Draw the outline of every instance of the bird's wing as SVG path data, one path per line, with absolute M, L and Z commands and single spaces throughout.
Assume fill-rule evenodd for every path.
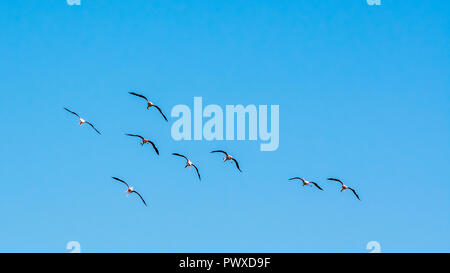
M 81 117 L 76 113 L 66 108 L 64 108 L 65 110 L 73 114 L 74 115 L 75 115 L 79 118 L 81 119 Z
M 114 177 L 111 177 L 114 179 L 125 184 L 127 187 L 128 188 L 130 188 L 128 184 L 124 181 L 118 178 Z
M 173 155 L 185 158 L 187 160 L 189 159 L 185 156 L 177 153 L 172 153 L 172 155 Z
M 85 122 L 88 124 L 99 134 L 101 135 L 101 134 L 94 126 L 94 125 L 89 122 Z
M 144 99 L 148 102 L 148 99 L 144 96 L 143 95 L 132 92 L 129 92 L 129 94 L 140 97 Z
M 336 181 L 342 184 L 343 186 L 343 182 L 341 180 L 333 178 L 328 178 L 328 180 Z
M 226 155 L 227 156 L 228 156 L 227 152 L 226 152 L 222 150 L 217 150 L 210 152 L 213 153 L 222 153 Z
M 139 135 L 129 134 L 125 134 L 128 136 L 134 137 L 138 137 L 142 139 L 143 140 L 145 139 L 141 136 Z
M 235 162 L 237 169 L 241 172 L 242 172 L 240 168 L 237 160 L 233 158 L 231 159 Z
M 310 183 L 311 183 L 317 187 L 318 189 L 323 191 L 323 190 L 317 183 L 310 181 Z
M 359 201 L 360 199 L 358 195 L 354 189 L 350 188 L 349 188 L 355 195 L 358 199 Z
M 166 117 L 162 111 L 157 105 L 153 105 L 157 110 L 158 108 L 158 110 L 166 121 L 168 121 Z
M 136 191 L 131 192 L 134 193 L 136 193 L 141 199 L 143 202 L 146 207 L 147 205 L 145 201 L 141 195 Z
M 197 169 L 196 165 L 193 164 L 192 166 L 195 168 L 199 178 L 200 181 L 201 179 L 200 174 L 198 168 Z
M 151 141 L 149 141 L 153 147 L 156 153 L 159 155 L 159 152 L 155 144 Z
M 299 177 L 292 177 L 294 178 L 290 178 L 289 180 L 303 180 Z

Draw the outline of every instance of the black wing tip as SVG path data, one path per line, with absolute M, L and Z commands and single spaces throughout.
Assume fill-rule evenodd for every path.
M 328 178 L 327 180 L 335 181 L 339 182 L 343 183 L 342 182 L 340 179 L 334 178 Z

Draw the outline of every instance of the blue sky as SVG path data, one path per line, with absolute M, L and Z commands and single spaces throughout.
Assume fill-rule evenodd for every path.
M 379 241 L 384 252 L 450 252 L 450 185 L 448 176 L 450 145 L 449 21 L 450 7 L 448 1 L 404 1 L 382 0 L 382 6 L 368 6 L 365 0 L 343 1 L 156 1 L 82 0 L 81 6 L 68 6 L 65 0 L 1 1 L 0 6 L 0 113 L 2 120 L 0 175 L 3 193 L 0 199 L 0 252 L 66 252 L 67 241 L 79 241 L 83 252 L 365 252 L 368 241 Z M 160 105 L 169 117 L 171 108 L 179 104 L 193 105 L 193 96 L 202 96 L 204 104 L 280 105 L 280 146 L 276 152 L 261 152 L 256 141 L 174 141 L 169 132 L 174 119 L 167 123 L 154 111 L 146 111 L 143 102 L 128 95 L 128 91 L 140 91 Z M 146 207 L 133 196 L 126 199 L 123 186 L 112 181 L 111 176 L 124 178 L 141 193 L 150 205 Z M 192 172 L 184 169 L 183 161 L 170 155 L 173 151 L 188 154 L 199 167 L 203 178 L 199 183 Z M 87 127 L 78 128 L 77 121 L 62 108 L 68 107 L 92 121 L 104 134 L 100 137 Z M 242 175 L 209 151 L 221 148 L 235 155 L 243 170 Z M 140 133 L 155 141 L 162 153 L 158 158 L 150 147 L 142 147 L 124 133 Z M 359 192 L 361 203 L 349 192 L 340 193 L 338 184 L 327 181 L 326 177 L 339 177 Z M 324 193 L 286 180 L 295 175 L 316 181 L 325 189 Z

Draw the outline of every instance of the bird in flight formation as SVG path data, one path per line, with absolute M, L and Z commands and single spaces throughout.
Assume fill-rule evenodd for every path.
M 161 114 L 166 121 L 168 121 L 166 117 L 163 113 L 161 109 L 156 105 L 154 104 L 150 101 L 143 95 L 132 92 L 129 92 L 129 94 L 145 99 L 147 102 L 147 110 L 151 108 L 151 107 L 155 107 Z
M 135 191 L 133 187 L 130 187 L 129 184 L 122 180 L 118 178 L 114 177 L 111 178 L 116 179 L 114 180 L 118 181 L 126 185 L 127 186 L 127 190 L 125 191 L 127 194 L 127 198 L 130 194 L 134 193 L 138 195 L 146 207 L 147 205 L 145 201 L 141 195 L 136 191 Z
M 340 180 L 335 178 L 328 178 L 328 180 L 335 181 L 339 182 L 342 186 L 340 192 L 344 191 L 345 190 L 350 189 L 358 199 L 359 201 L 360 199 L 358 195 L 354 189 L 347 186 Z
M 222 150 L 215 150 L 210 153 L 221 153 L 225 155 L 223 162 L 230 161 L 235 163 L 237 169 L 242 172 L 239 165 L 238 161 L 233 157 L 226 152 Z M 160 108 L 156 105 L 151 102 L 144 96 L 133 92 L 129 92 L 129 94 L 145 99 L 147 102 L 147 109 L 154 107 L 158 110 L 166 121 L 168 120 Z M 127 188 L 126 192 L 128 197 L 130 194 L 134 193 L 138 195 L 144 204 L 146 206 L 147 206 L 146 202 L 140 194 L 131 187 L 124 181 L 116 177 L 111 177 L 115 180 L 125 184 Z M 184 158 L 186 161 L 185 169 L 186 168 L 194 167 L 197 173 L 199 180 L 202 180 L 198 169 L 196 165 L 190 161 L 187 157 L 181 154 L 177 153 L 172 153 L 172 155 Z M 142 136 L 135 134 L 126 134 L 127 136 L 141 138 L 141 145 L 150 144 L 152 145 L 157 155 L 159 155 L 159 151 L 156 146 L 153 142 L 147 139 Z M 317 183 L 312 181 L 308 181 L 303 178 L 299 177 L 293 177 L 288 180 L 300 180 L 303 186 L 315 186 L 318 190 L 324 191 Z M 81 126 L 85 123 L 91 126 L 97 133 L 101 135 L 101 133 L 95 128 L 93 124 L 87 121 L 80 116 L 76 113 L 66 108 L 63 108 L 68 112 L 78 117 L 80 126 Z M 340 182 L 342 186 L 340 192 L 350 189 L 359 200 L 360 200 L 359 196 L 354 189 L 347 186 L 340 180 L 335 178 L 328 178 L 328 180 Z
M 295 177 L 288 180 L 301 180 L 304 187 L 306 184 L 306 186 L 310 186 L 312 187 L 313 185 L 318 188 L 318 189 L 323 191 L 323 190 L 317 183 L 310 181 L 308 181 L 302 178 L 298 177 Z
M 198 175 L 199 180 L 201 180 L 201 177 L 199 172 L 198 169 L 195 164 L 194 164 L 185 156 L 178 153 L 173 153 L 172 155 L 181 157 L 185 159 L 186 159 L 187 163 L 186 162 L 185 168 L 189 167 L 189 169 L 192 165 L 194 167 Z
M 229 161 L 233 161 L 235 164 L 237 168 L 240 172 L 242 172 L 236 159 L 235 159 L 230 155 L 226 152 L 222 150 L 216 150 L 211 152 L 212 153 L 223 153 L 225 156 L 224 161 L 223 159 L 224 162 Z
M 65 110 L 74 115 L 78 117 L 79 119 L 79 125 L 81 126 L 85 123 L 91 126 L 97 133 L 101 135 L 101 134 L 94 126 L 94 125 L 80 117 L 78 114 L 66 108 L 64 108 Z
M 153 147 L 156 153 L 159 155 L 159 152 L 155 144 L 151 141 L 139 135 L 129 134 L 125 134 L 128 136 L 132 137 L 136 137 L 141 138 L 142 142 L 141 143 L 142 146 L 146 144 L 149 144 L 150 143 Z
M 159 151 L 154 142 L 147 139 L 140 135 L 134 134 L 126 134 L 126 136 L 140 138 L 141 140 L 140 144 L 143 146 L 146 144 L 151 144 L 157 155 L 159 155 Z M 160 108 L 147 99 L 148 98 L 144 96 L 133 92 L 129 92 L 129 94 L 145 99 L 147 102 L 147 109 L 154 107 L 158 110 L 165 120 L 167 121 L 166 117 Z M 143 203 L 147 206 L 146 202 L 140 194 L 131 187 L 124 181 L 116 177 L 112 177 L 113 179 L 122 183 L 127 186 L 127 197 L 133 193 L 137 194 L 141 199 Z M 181 154 L 177 153 L 173 153 L 173 155 L 184 158 L 186 161 L 185 169 L 186 168 L 194 167 L 197 173 L 199 180 L 201 180 L 201 176 L 198 169 L 196 165 L 190 161 L 187 157 Z M 84 124 L 88 124 L 99 134 L 101 134 L 94 126 L 93 124 L 85 120 L 81 116 L 67 108 L 63 108 L 68 112 L 78 117 L 80 126 Z M 222 153 L 225 155 L 224 162 L 229 161 L 233 161 L 240 172 L 241 170 L 238 163 L 236 159 L 235 159 L 230 155 L 224 151 L 220 150 L 217 150 L 210 153 Z
M 323 191 L 323 190 L 317 183 L 310 181 L 308 181 L 302 178 L 298 177 L 294 177 L 289 179 L 290 180 L 299 180 L 301 181 L 303 186 L 312 186 L 313 185 L 318 188 L 318 189 Z M 336 181 L 340 183 L 341 183 L 342 187 L 340 191 L 342 192 L 343 191 L 347 189 L 350 189 L 358 199 L 359 201 L 360 199 L 358 195 L 355 190 L 345 185 L 344 184 L 341 180 L 333 178 L 328 178 L 328 180 Z

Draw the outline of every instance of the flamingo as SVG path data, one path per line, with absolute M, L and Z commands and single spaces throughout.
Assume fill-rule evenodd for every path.
M 151 107 L 155 107 L 161 114 L 166 121 L 168 121 L 166 117 L 163 113 L 161 109 L 156 105 L 154 104 L 150 101 L 143 95 L 132 92 L 129 92 L 129 94 L 145 99 L 147 102 L 147 110 L 151 108 Z
M 156 153 L 159 155 L 159 152 L 155 144 L 151 141 L 139 135 L 129 134 L 125 134 L 128 136 L 141 138 L 142 142 L 141 143 L 142 146 L 149 143 L 152 145 Z
M 210 152 L 213 153 L 223 153 L 225 155 L 225 159 L 224 157 L 223 162 L 230 161 L 234 161 L 234 162 L 236 165 L 237 169 L 241 172 L 242 172 L 236 159 L 235 159 L 230 155 L 226 152 L 222 150 L 217 150 Z
M 79 120 L 79 125 L 81 126 L 85 123 L 91 126 L 97 133 L 101 135 L 101 134 L 94 126 L 94 125 L 80 117 L 78 114 L 66 108 L 64 108 L 65 110 L 74 115 L 78 117 L 80 121 Z
M 359 201 L 360 199 L 358 195 L 355 190 L 345 185 L 341 180 L 334 178 L 328 178 L 328 180 L 340 182 L 342 186 L 340 192 L 344 191 L 345 190 L 350 189 L 358 199 Z
M 301 180 L 304 187 L 305 185 L 307 186 L 311 186 L 312 188 L 312 184 L 313 185 L 318 188 L 318 189 L 323 191 L 323 190 L 317 183 L 310 181 L 308 181 L 302 178 L 298 177 L 295 177 L 288 180 Z
M 171 154 L 177 156 L 184 158 L 187 162 L 185 168 L 189 167 L 189 169 L 192 165 L 195 168 L 198 175 L 199 180 L 201 180 L 201 177 L 199 172 L 198 169 L 195 164 L 193 164 L 186 156 L 176 153 Z
M 147 205 L 145 201 L 141 195 L 136 191 L 135 191 L 133 187 L 131 187 L 124 181 L 118 178 L 114 177 L 111 177 L 114 179 L 126 185 L 127 186 L 127 190 L 125 191 L 127 194 L 127 198 L 130 194 L 135 193 L 140 197 L 146 207 Z

